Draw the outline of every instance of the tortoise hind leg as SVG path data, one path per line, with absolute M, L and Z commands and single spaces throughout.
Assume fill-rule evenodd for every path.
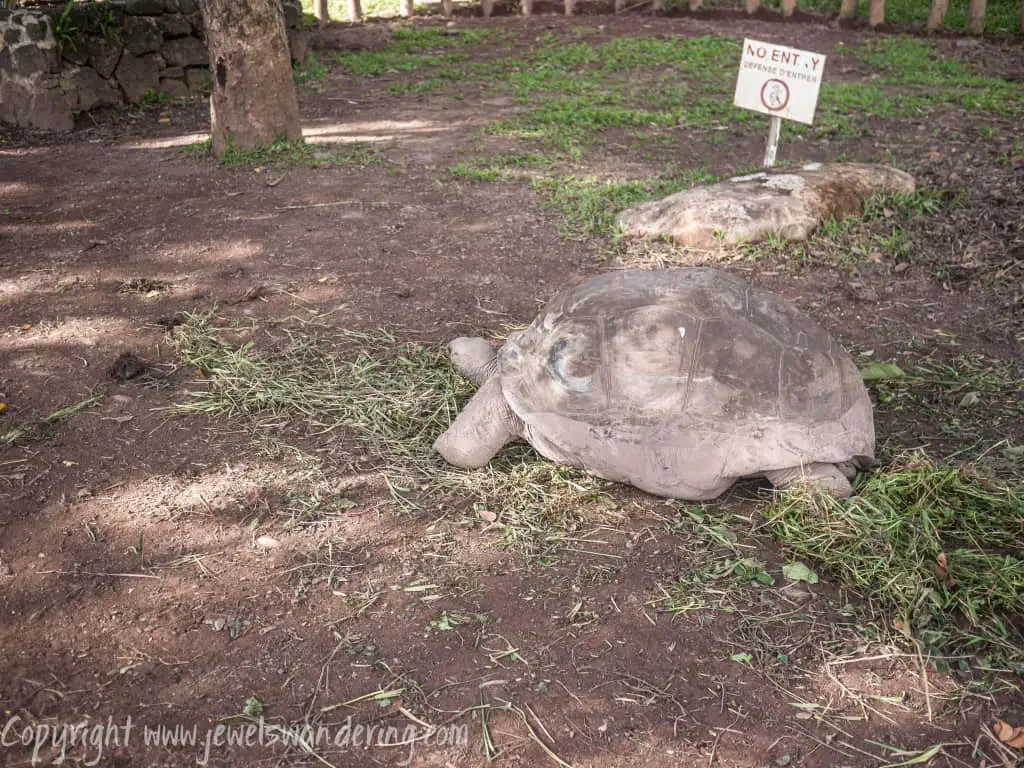
M 812 463 L 803 466 L 765 472 L 764 475 L 776 488 L 783 489 L 806 483 L 834 496 L 840 498 L 845 498 L 851 496 L 853 492 L 851 484 L 843 468 L 831 463 Z

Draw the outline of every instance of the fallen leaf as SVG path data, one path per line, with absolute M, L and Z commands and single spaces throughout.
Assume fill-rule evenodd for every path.
M 976 391 L 972 391 L 965 394 L 959 403 L 960 407 L 969 407 L 977 404 L 980 400 L 980 393 Z
M 945 582 L 946 587 L 951 589 L 956 586 L 956 581 L 951 574 L 948 564 L 945 552 L 940 552 L 936 559 L 936 562 L 930 566 L 932 571 L 938 579 Z
M 927 763 L 939 754 L 940 754 L 945 746 L 953 746 L 953 744 L 941 743 L 932 746 L 918 753 L 906 760 L 896 763 L 890 763 L 880 767 L 883 768 L 899 768 L 903 766 L 919 765 Z
M 782 566 L 782 573 L 788 579 L 795 582 L 804 581 L 810 584 L 814 584 L 818 583 L 819 579 L 818 575 L 805 564 L 799 560 Z
M 906 376 L 905 372 L 895 364 L 889 363 L 872 362 L 860 368 L 861 375 L 864 380 L 877 380 L 895 378 L 901 378 Z
M 1001 742 L 1012 748 L 1024 749 L 1024 726 L 1013 726 L 1002 720 L 997 720 L 992 729 Z
M 740 663 L 748 663 L 752 660 L 752 656 L 750 653 L 742 652 L 730 656 L 730 660 Z
M 158 122 L 163 124 L 167 124 L 171 122 L 171 118 L 164 116 L 159 118 L 158 117 Z
M 279 546 L 280 542 L 276 539 L 272 537 L 264 535 L 262 535 L 257 538 L 255 542 L 257 546 L 267 549 L 275 548 Z
M 32 328 L 34 324 L 28 323 L 26 323 L 19 326 L 21 330 L 26 331 Z
M 0 412 L 2 412 L 7 409 L 7 404 L 3 402 L 0 402 Z
M 496 513 L 493 512 L 487 509 L 478 509 L 477 512 L 477 516 L 482 520 L 486 522 L 491 523 L 496 521 L 497 517 Z

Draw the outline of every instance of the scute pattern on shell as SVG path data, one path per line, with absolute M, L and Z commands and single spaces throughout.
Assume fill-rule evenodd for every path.
M 503 393 L 514 412 L 525 422 L 529 440 L 547 457 L 586 466 L 614 479 L 626 451 L 642 452 L 668 474 L 739 476 L 816 461 L 836 462 L 873 454 L 874 438 L 871 406 L 856 366 L 826 331 L 791 304 L 723 271 L 707 268 L 652 272 L 629 270 L 608 273 L 555 296 L 530 328 L 508 339 L 497 358 Z

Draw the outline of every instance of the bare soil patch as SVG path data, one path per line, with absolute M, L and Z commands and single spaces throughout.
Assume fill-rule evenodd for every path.
M 376 462 L 344 435 L 297 438 L 283 422 L 277 445 L 253 436 L 243 421 L 174 413 L 205 376 L 176 357 L 171 336 L 183 313 L 213 311 L 254 345 L 269 341 L 269 330 L 325 324 L 436 344 L 466 333 L 499 333 L 527 321 L 555 290 L 605 269 L 606 245 L 564 235 L 558 212 L 526 181 L 454 181 L 444 172 L 456 162 L 512 144 L 481 129 L 522 106 L 465 82 L 426 92 L 388 91 L 388 85 L 416 82 L 415 72 L 356 79 L 335 65 L 301 97 L 311 140 L 332 147 L 370 147 L 374 152 L 309 166 L 224 167 L 180 147 L 199 139 L 208 119 L 202 105 L 174 106 L 84 124 L 69 138 L 0 132 L 0 434 L 71 405 L 95 402 L 0 450 L 0 708 L 13 725 L 0 763 L 27 766 L 33 748 L 8 745 L 32 724 L 136 723 L 129 743 L 102 747 L 108 766 L 184 766 L 204 757 L 206 732 L 243 726 L 248 699 L 259 699 L 267 725 L 322 724 L 333 739 L 347 726 L 466 726 L 467 741 L 452 745 L 433 739 L 402 746 L 319 743 L 314 757 L 297 744 L 210 745 L 207 765 L 497 765 L 875 766 L 948 744 L 931 765 L 981 765 L 975 744 L 1011 763 L 985 739 L 986 724 L 1024 712 L 1019 678 L 991 676 L 967 693 L 973 673 L 929 670 L 887 628 L 866 624 L 865 606 L 835 584 L 766 584 L 742 571 L 716 572 L 721 563 L 753 559 L 775 574 L 787 557 L 762 534 L 755 487 L 745 485 L 709 512 L 728 516 L 737 537 L 724 546 L 694 509 L 615 488 L 609 515 L 560 533 L 573 542 L 533 559 L 499 546 L 500 526 L 459 501 L 397 510 Z M 1012 117 L 981 140 L 974 115 L 950 110 L 938 119 L 879 121 L 872 137 L 787 140 L 780 162 L 888 159 L 958 198 L 955 206 L 910 228 L 914 257 L 904 269 L 887 253 L 834 265 L 779 256 L 726 265 L 800 303 L 854 350 L 880 357 L 922 347 L 943 362 L 965 353 L 1021 366 L 1024 160 Z M 795 36 L 802 47 L 829 51 L 866 33 L 811 21 L 799 27 L 731 17 L 669 18 L 609 17 L 459 20 L 460 27 L 497 27 L 525 51 L 542 34 L 601 24 L 597 39 L 661 34 Z M 887 454 L 923 445 L 943 456 L 963 446 L 1021 445 L 1024 427 L 1001 406 L 1024 392 L 982 395 L 973 411 L 943 391 L 934 391 L 932 412 L 880 406 L 877 427 Z M 732 126 L 720 138 L 678 130 L 651 156 L 610 139 L 581 160 L 596 175 L 651 173 L 672 164 L 730 173 L 758 161 L 761 132 Z M 379 26 L 320 33 L 323 47 L 381 49 Z M 142 727 L 198 727 L 198 745 L 144 745 Z M 658 590 L 707 565 L 693 591 L 704 604 L 688 611 Z M 1021 50 L 978 42 L 1006 72 Z M 80 745 L 68 754 L 91 760 L 101 748 Z M 52 743 L 38 754 L 49 765 L 61 754 Z M 835 58 L 854 77 L 860 64 Z

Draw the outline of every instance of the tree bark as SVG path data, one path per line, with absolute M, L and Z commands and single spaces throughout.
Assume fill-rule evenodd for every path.
M 482 0 L 481 4 L 482 6 L 482 13 L 484 17 L 490 17 L 493 13 L 494 4 L 494 0 Z
M 533 0 L 520 0 L 520 5 L 521 15 L 525 17 L 532 16 L 533 10 Z
M 870 0 L 869 7 L 869 26 L 876 27 L 885 22 L 885 0 Z
M 443 16 L 446 18 L 451 18 L 453 10 L 453 0 L 442 0 L 442 6 Z
M 782 0 L 781 5 L 781 9 L 784 17 L 788 17 L 792 16 L 796 8 L 796 0 Z
M 329 14 L 327 0 L 314 0 L 313 5 L 313 9 L 314 15 L 320 25 L 326 24 L 329 20 Z
M 209 56 L 212 89 L 210 98 L 213 150 L 219 157 L 230 145 L 247 150 L 282 138 L 293 140 L 301 138 L 301 125 L 281 0 L 200 0 Z
M 564 0 L 564 14 L 567 16 L 573 16 L 575 12 L 575 0 Z
M 984 22 L 986 11 L 986 0 L 970 0 L 969 5 L 968 19 L 967 28 L 970 34 L 982 35 L 984 31 Z
M 746 12 L 749 14 L 753 14 L 759 9 L 760 5 L 760 0 L 746 0 Z
M 703 0 L 689 0 L 689 9 L 691 12 L 695 12 L 700 9 L 702 4 Z
M 347 4 L 348 8 L 348 14 L 351 21 L 355 22 L 362 21 L 363 15 L 361 5 L 361 0 L 348 0 Z
M 406 17 L 412 17 L 414 14 L 414 0 L 401 0 L 400 7 L 400 12 L 401 16 Z
M 842 0 L 839 15 L 839 19 L 848 19 L 856 16 L 856 0 Z

